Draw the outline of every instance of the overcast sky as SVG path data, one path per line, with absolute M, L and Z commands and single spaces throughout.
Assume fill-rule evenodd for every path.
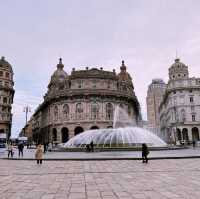
M 136 94 L 140 102 L 142 109 L 143 118 L 146 119 L 146 99 L 147 89 L 153 78 L 163 78 L 167 83 L 168 77 L 168 69 L 174 61 L 176 54 L 176 49 L 182 62 L 189 66 L 190 76 L 200 77 L 200 16 L 199 12 L 200 8 L 200 1 L 196 0 L 148 0 L 144 1 L 140 0 L 42 0 L 0 0 L 0 56 L 5 56 L 7 60 L 12 64 L 14 72 L 15 90 L 13 109 L 13 120 L 12 135 L 16 136 L 25 123 L 25 114 L 22 108 L 28 104 L 31 108 L 33 113 L 38 104 L 42 102 L 51 75 L 55 70 L 59 57 L 62 57 L 66 72 L 69 74 L 74 66 L 77 70 L 82 69 L 86 66 L 93 67 L 102 67 L 106 70 L 112 70 L 114 67 L 118 73 L 122 58 L 124 60 L 128 71 L 132 76 Z

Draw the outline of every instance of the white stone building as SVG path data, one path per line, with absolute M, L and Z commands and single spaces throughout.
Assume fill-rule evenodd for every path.
M 175 59 L 175 63 L 169 68 L 169 79 L 165 93 L 163 99 L 159 108 L 160 115 L 161 129 L 162 136 L 166 142 L 186 142 L 195 140 L 195 141 L 199 140 L 200 122 L 200 78 L 189 77 L 188 67 L 183 63 L 181 63 L 179 59 Z
M 126 109 L 135 124 L 139 124 L 140 116 L 139 112 L 140 110 L 139 103 L 135 94 L 132 79 L 126 69 L 126 67 L 123 60 L 118 74 L 114 71 L 106 71 L 101 68 L 100 69 L 94 68 L 89 69 L 87 66 L 85 70 L 75 70 L 74 68 L 69 76 L 64 70 L 61 58 L 56 70 L 52 76 L 48 86 L 48 90 L 44 97 L 42 104 L 38 107 L 33 116 L 33 139 L 37 142 L 56 142 L 58 143 L 65 142 L 70 138 L 77 134 L 89 129 L 108 128 L 112 128 L 113 124 L 113 115 L 116 106 L 120 106 Z

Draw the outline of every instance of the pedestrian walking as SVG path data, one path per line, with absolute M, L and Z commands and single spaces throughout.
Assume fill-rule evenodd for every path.
M 195 148 L 196 143 L 194 139 L 192 142 L 193 148 Z
M 43 147 L 44 145 L 44 152 L 45 154 L 48 150 L 48 143 L 44 143 Z
M 94 152 L 94 144 L 92 140 L 90 144 L 91 152 Z
M 20 158 L 20 154 L 23 158 L 23 151 L 24 147 L 23 142 L 20 142 L 18 145 L 18 155 Z
M 148 147 L 144 142 L 142 145 L 142 157 L 143 163 L 148 163 L 148 157 L 147 157 L 149 153 Z
M 7 148 L 8 152 L 8 159 L 10 156 L 13 157 L 13 152 L 14 154 L 13 149 L 13 147 L 12 142 L 8 142 Z
M 91 150 L 91 149 L 89 144 L 86 144 L 86 152 L 90 152 Z
M 37 164 L 42 164 L 43 154 L 42 146 L 40 143 L 37 147 L 35 154 L 35 157 L 37 161 Z

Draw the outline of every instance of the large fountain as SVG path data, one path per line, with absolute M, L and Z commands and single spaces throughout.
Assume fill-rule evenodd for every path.
M 162 147 L 166 146 L 166 143 L 157 136 L 149 131 L 145 129 L 137 127 L 135 127 L 135 125 L 128 115 L 125 110 L 119 107 L 116 107 L 114 115 L 113 128 L 114 129 L 105 129 L 89 130 L 77 135 L 69 140 L 68 142 L 64 144 L 65 149 L 66 148 L 74 148 L 81 147 L 79 148 L 85 147 L 86 144 L 90 144 L 93 140 L 94 145 L 98 148 L 116 148 L 133 147 L 137 147 L 141 146 L 142 143 L 146 143 L 149 145 L 147 146 L 156 147 Z

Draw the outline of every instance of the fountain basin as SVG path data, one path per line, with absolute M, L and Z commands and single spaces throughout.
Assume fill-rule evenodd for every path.
M 69 140 L 69 141 L 62 146 L 65 148 L 85 148 L 86 145 L 91 143 L 93 141 L 95 148 L 110 149 L 121 148 L 125 149 L 126 148 L 140 148 L 142 143 L 146 143 L 148 146 L 153 148 L 156 147 L 166 147 L 167 145 L 166 143 L 157 136 L 149 131 L 148 130 L 137 127 L 124 127 L 126 128 L 107 129 L 89 130 L 77 135 Z

